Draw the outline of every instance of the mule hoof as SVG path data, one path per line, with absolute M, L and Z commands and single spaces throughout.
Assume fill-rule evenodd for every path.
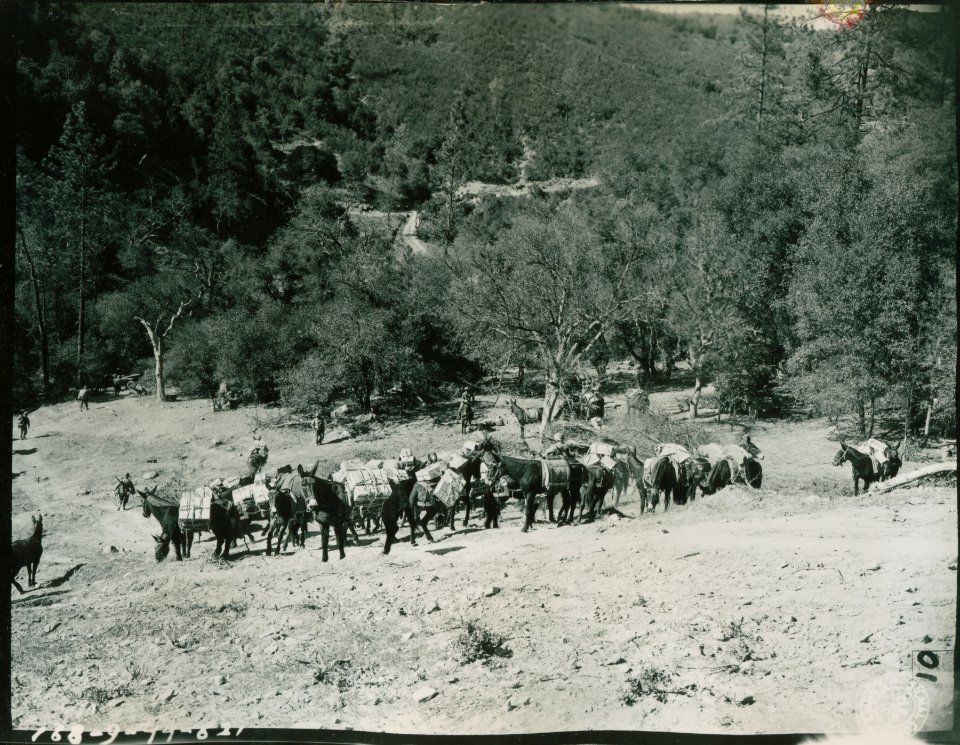
M 328 562 L 328 558 L 327 556 L 323 556 L 322 558 L 322 562 Z

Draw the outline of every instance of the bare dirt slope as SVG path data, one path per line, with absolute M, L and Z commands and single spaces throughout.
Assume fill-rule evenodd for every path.
M 622 508 L 630 517 L 559 529 L 540 522 L 530 534 L 520 534 L 520 509 L 509 505 L 499 530 L 440 530 L 436 544 L 399 544 L 388 558 L 381 555 L 382 533 L 347 548 L 347 560 L 320 563 L 319 536 L 311 532 L 305 548 L 267 559 L 259 541 L 227 567 L 210 561 L 211 542 L 199 542 L 190 561 L 154 563 L 152 534 L 159 529 L 136 508 L 118 513 L 112 496 L 113 476 L 129 471 L 140 487 L 146 470 L 196 483 L 238 472 L 255 427 L 277 417 L 252 409 L 213 414 L 205 402 L 158 403 L 127 397 L 94 403 L 80 415 L 74 403 L 36 411 L 30 440 L 14 443 L 14 513 L 17 524 L 29 526 L 28 512 L 43 512 L 47 534 L 37 590 L 13 597 L 13 720 L 18 728 L 80 723 L 87 728 L 208 725 L 347 728 L 401 732 L 501 732 L 607 728 L 726 732 L 855 730 L 858 698 L 887 672 L 910 677 L 910 650 L 954 647 L 957 550 L 955 488 L 929 487 L 853 498 L 848 469 L 829 465 L 835 449 L 825 423 L 762 424 L 752 434 L 765 452 L 765 488 L 758 492 L 735 488 L 662 513 L 640 515 L 632 487 Z M 404 445 L 423 451 L 457 448 L 464 440 L 450 422 L 427 418 L 374 429 L 362 438 L 315 448 L 309 432 L 297 427 L 263 427 L 272 465 L 320 462 L 324 472 L 346 457 L 393 456 Z M 948 729 L 950 673 L 926 685 L 931 707 L 927 728 Z M 461 641 L 468 626 L 494 635 L 472 649 L 501 654 L 470 662 Z M 480 401 L 483 418 L 504 414 L 508 433 L 517 428 L 502 399 Z M 721 440 L 736 436 L 727 425 L 714 425 Z

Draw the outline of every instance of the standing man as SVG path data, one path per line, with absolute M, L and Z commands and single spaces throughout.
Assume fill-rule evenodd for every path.
M 18 423 L 20 434 L 20 439 L 25 441 L 27 434 L 30 424 L 30 422 L 26 410 L 19 415 Z
M 311 425 L 315 433 L 315 444 L 320 445 L 322 443 L 325 432 L 325 422 L 323 416 L 322 411 L 318 410 L 316 415 L 312 421 Z
M 124 479 L 118 479 L 118 483 L 114 490 L 119 500 L 118 511 L 122 508 L 125 509 L 129 498 L 135 493 L 135 488 L 133 484 L 129 473 L 126 473 Z
M 77 399 L 80 403 L 80 410 L 83 411 L 85 407 L 89 411 L 88 397 L 89 393 L 87 388 L 84 384 L 78 393 Z
M 472 420 L 473 413 L 472 402 L 473 397 L 465 385 L 462 390 L 458 412 L 458 417 L 461 423 L 461 434 L 467 434 L 469 426 Z

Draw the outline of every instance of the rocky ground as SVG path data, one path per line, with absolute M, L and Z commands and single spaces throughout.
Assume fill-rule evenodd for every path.
M 449 420 L 433 416 L 373 427 L 365 435 L 316 448 L 305 426 L 281 426 L 280 411 L 249 408 L 215 414 L 201 401 L 165 403 L 127 397 L 98 400 L 82 415 L 74 402 L 37 410 L 29 440 L 14 442 L 14 529 L 28 530 L 30 513 L 43 513 L 46 535 L 37 588 L 13 598 L 12 720 L 19 729 L 78 723 L 88 728 L 157 726 L 321 727 L 399 732 L 456 733 L 621 729 L 738 733 L 855 730 L 864 707 L 883 680 L 915 681 L 914 649 L 953 649 L 957 582 L 956 487 L 931 486 L 853 497 L 848 468 L 829 465 L 836 446 L 826 422 L 762 423 L 751 432 L 765 453 L 763 490 L 732 488 L 682 507 L 640 515 L 632 486 L 621 508 L 626 516 L 561 529 L 545 523 L 522 535 L 520 507 L 508 505 L 498 531 L 471 527 L 439 531 L 436 544 L 399 544 L 388 558 L 382 555 L 382 532 L 347 547 L 347 560 L 320 563 L 319 536 L 311 532 L 306 548 L 267 558 L 258 540 L 228 565 L 211 561 L 211 541 L 197 543 L 190 561 L 155 563 L 153 556 L 155 521 L 142 518 L 137 499 L 119 513 L 112 495 L 113 477 L 129 471 L 139 486 L 175 478 L 195 484 L 238 472 L 255 430 L 271 445 L 270 465 L 320 462 L 325 472 L 347 457 L 392 457 L 405 445 L 417 452 L 458 448 L 464 439 Z M 952 665 L 945 658 L 933 681 L 921 681 L 929 704 L 926 729 L 949 729 Z M 504 434 L 517 429 L 503 398 L 481 397 L 479 414 L 490 422 L 505 414 Z M 671 411 L 675 397 L 656 393 L 654 404 Z M 739 434 L 727 424 L 713 425 L 720 440 Z

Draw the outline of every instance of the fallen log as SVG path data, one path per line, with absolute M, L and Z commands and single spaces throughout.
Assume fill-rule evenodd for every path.
M 883 493 L 898 488 L 935 476 L 953 474 L 955 475 L 957 471 L 957 461 L 946 462 L 933 464 L 898 476 L 885 482 L 875 485 L 870 492 Z

